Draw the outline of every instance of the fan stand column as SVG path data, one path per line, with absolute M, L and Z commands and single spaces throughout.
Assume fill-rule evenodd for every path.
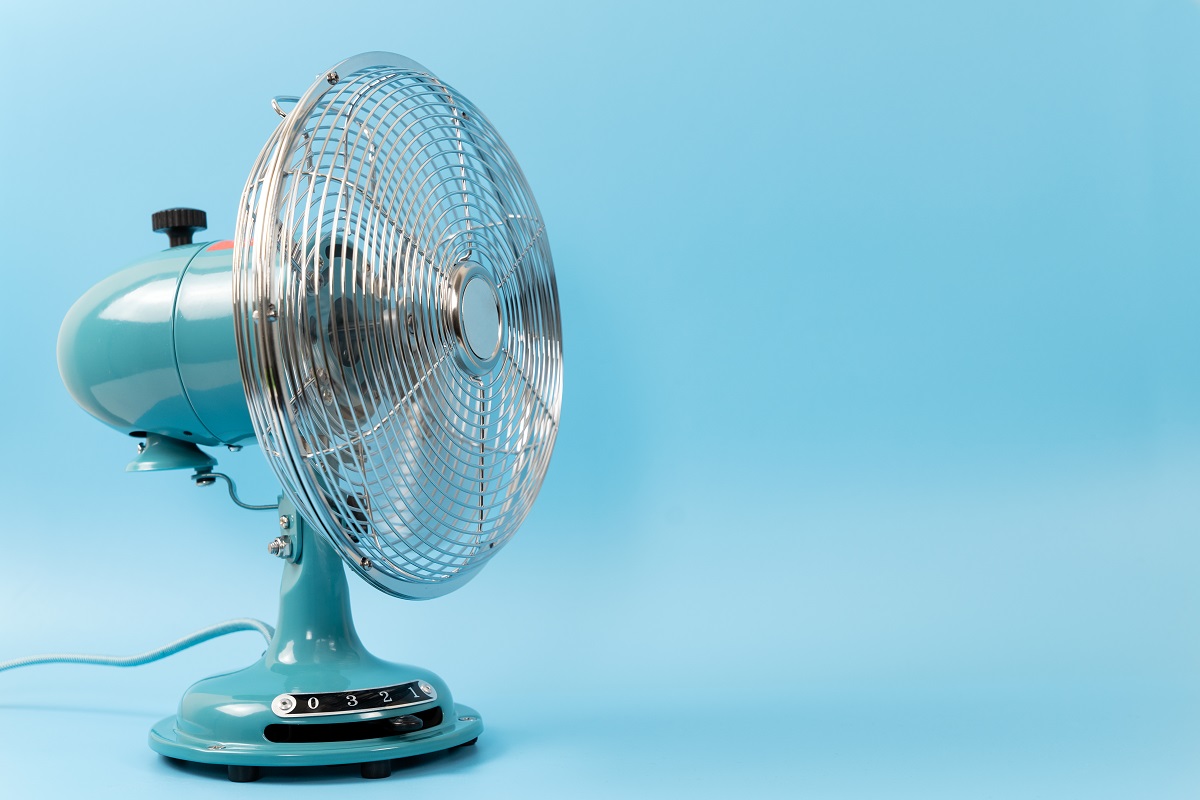
M 262 767 L 360 764 L 363 778 L 383 778 L 391 774 L 391 760 L 473 744 L 484 727 L 477 711 L 454 701 L 446 682 L 428 669 L 380 660 L 365 648 L 353 626 L 348 587 L 340 556 L 297 512 L 287 498 L 280 498 L 280 515 L 287 518 L 291 552 L 277 552 L 287 559 L 281 584 L 279 620 L 275 635 L 260 661 L 242 670 L 208 678 L 193 685 L 182 698 L 177 714 L 163 719 L 150 732 L 150 747 L 164 755 L 175 759 L 227 766 L 229 779 L 238 782 L 258 780 Z
M 355 629 L 350 604 L 349 591 L 341 559 L 323 539 L 310 528 L 285 499 L 280 498 L 281 526 L 287 524 L 289 551 L 281 580 L 279 616 L 275 634 L 264 657 L 265 666 L 286 671 L 302 664 L 318 667 L 332 664 L 358 663 L 367 652 Z

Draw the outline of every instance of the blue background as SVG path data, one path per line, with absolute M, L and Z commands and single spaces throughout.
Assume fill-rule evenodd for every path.
M 1194 2 L 892 2 L 546 4 L 514 2 L 6 4 L 0 12 L 0 251 L 3 255 L 0 584 L 0 659 L 39 651 L 137 652 L 228 616 L 274 618 L 279 564 L 264 553 L 275 520 L 235 509 L 217 489 L 198 491 L 180 473 L 125 475 L 133 444 L 80 412 L 58 380 L 54 347 L 65 309 L 96 280 L 166 243 L 148 230 L 150 211 L 179 204 L 208 210 L 211 239 L 229 238 L 244 177 L 275 122 L 268 98 L 302 92 L 319 71 L 359 50 L 392 49 L 419 60 L 482 106 L 518 156 L 540 202 L 558 264 L 567 374 L 561 436 L 543 492 L 520 536 L 473 584 L 438 602 L 404 603 L 351 582 L 360 632 L 377 654 L 437 669 L 489 725 L 478 747 L 365 784 L 353 769 L 303 772 L 232 790 L 219 772 L 171 767 L 144 746 L 145 733 L 193 679 L 249 663 L 262 646 L 244 633 L 134 671 L 55 666 L 0 675 L 0 795 L 208 798 L 220 790 L 295 797 L 461 791 L 487 797 L 1194 798 L 1200 795 L 1200 341 L 1196 314 L 1200 297 L 1200 5 Z M 220 460 L 253 501 L 277 490 L 256 448 Z

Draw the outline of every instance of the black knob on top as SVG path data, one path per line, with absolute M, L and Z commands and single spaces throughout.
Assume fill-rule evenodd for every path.
M 170 246 L 175 247 L 192 243 L 194 232 L 207 229 L 207 223 L 206 213 L 200 209 L 183 208 L 173 208 L 155 212 L 152 216 L 152 227 L 155 232 L 165 233 L 169 236 Z

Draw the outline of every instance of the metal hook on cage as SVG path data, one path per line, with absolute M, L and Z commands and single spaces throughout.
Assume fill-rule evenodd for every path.
M 257 505 L 244 502 L 237 496 L 235 482 L 228 476 L 222 473 L 214 472 L 209 468 L 197 469 L 191 477 L 197 487 L 211 486 L 219 478 L 226 481 L 230 497 L 236 505 L 245 509 L 258 511 L 265 510 L 274 510 L 278 508 L 278 504 L 267 504 Z
M 271 107 L 281 118 L 286 118 L 288 111 L 284 110 L 281 104 L 287 104 L 294 106 L 298 103 L 300 98 L 295 96 L 276 96 L 271 99 Z

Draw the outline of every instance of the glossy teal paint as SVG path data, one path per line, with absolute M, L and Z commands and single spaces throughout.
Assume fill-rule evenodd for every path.
M 254 439 L 241 378 L 232 310 L 232 242 L 219 242 L 203 246 L 189 262 L 181 278 L 174 311 L 174 337 L 176 358 L 182 386 L 192 407 L 207 429 L 221 442 L 228 445 Z
M 58 360 L 61 377 L 75 400 L 92 415 L 123 433 L 149 432 L 203 445 L 237 444 L 254 438 L 242 387 L 232 315 L 232 249 L 221 242 L 174 247 L 153 255 L 101 281 L 74 304 L 65 317 L 58 339 Z
M 138 454 L 126 467 L 126 472 L 133 472 L 184 469 L 199 469 L 210 470 L 217 465 L 216 461 L 193 443 L 147 432 L 145 446 L 139 450 Z
M 281 497 L 279 514 L 293 520 L 289 533 L 301 547 L 299 561 L 285 564 L 281 590 L 280 615 L 275 635 L 261 660 L 246 669 L 201 680 L 185 692 L 177 714 L 161 721 L 150 731 L 150 747 L 165 756 L 204 763 L 257 766 L 296 766 L 367 762 L 424 754 L 465 744 L 479 736 L 483 728 L 477 711 L 455 703 L 445 681 L 426 669 L 380 660 L 367 651 L 356 633 L 351 615 L 348 588 L 340 556 L 298 516 L 292 503 Z M 411 714 L 441 705 L 443 724 L 400 736 L 345 742 L 299 743 L 272 743 L 264 737 L 265 726 L 284 721 L 271 710 L 271 701 L 280 694 L 351 691 L 392 685 L 422 679 L 435 687 L 437 699 L 425 704 L 392 710 L 286 720 L 293 724 L 315 725 L 368 720 Z

